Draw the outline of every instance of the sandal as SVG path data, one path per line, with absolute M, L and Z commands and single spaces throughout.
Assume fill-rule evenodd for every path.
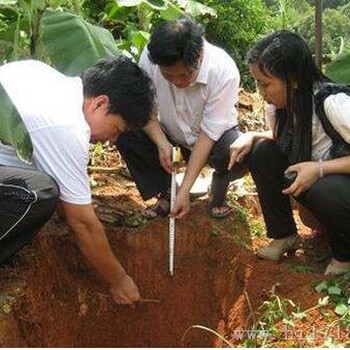
M 232 212 L 233 208 L 226 202 L 224 202 L 224 203 L 220 205 L 214 206 L 210 203 L 207 208 L 207 211 L 210 216 L 214 218 L 224 218 L 226 217 Z
M 154 219 L 158 217 L 164 218 L 168 216 L 170 212 L 170 204 L 168 200 L 164 198 L 160 198 L 155 204 L 147 207 L 141 214 L 141 216 L 149 220 Z

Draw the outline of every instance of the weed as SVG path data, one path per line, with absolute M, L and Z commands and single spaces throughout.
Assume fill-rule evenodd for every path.
M 89 161 L 90 165 L 94 166 L 97 158 L 104 158 L 106 153 L 104 145 L 99 141 L 94 144 L 90 144 L 90 157 Z
M 252 178 L 250 174 L 249 174 L 245 176 L 244 177 L 244 187 L 248 190 L 246 191 L 252 192 L 256 192 L 256 186 L 253 179 Z
M 291 263 L 293 264 L 288 264 L 289 267 L 291 271 L 298 273 L 314 273 L 316 272 L 314 267 L 306 265 L 298 265 Z
M 239 220 L 244 222 L 248 222 L 250 217 L 249 213 L 246 209 L 239 206 L 237 206 L 236 211 L 235 210 L 236 215 Z
M 317 292 L 322 293 L 320 292 L 326 293 L 329 299 L 335 304 L 334 311 L 340 318 L 335 322 L 339 322 L 340 325 L 348 327 L 350 326 L 350 272 L 342 275 L 332 277 L 323 281 L 316 286 L 315 289 Z
M 262 218 L 256 219 L 250 214 L 248 209 L 242 206 L 237 203 L 235 203 L 235 212 L 236 218 L 240 221 L 248 224 L 250 236 L 253 238 L 260 238 L 264 237 L 265 233 L 265 226 L 264 222 Z
M 128 227 L 131 227 L 136 228 L 141 227 L 147 224 L 148 223 L 148 219 L 138 214 L 137 214 L 126 217 L 125 220 L 124 218 L 123 224 Z
M 235 191 L 233 191 L 229 189 L 227 193 L 227 199 L 230 204 L 236 203 L 239 197 L 238 196 Z
M 253 239 L 254 238 L 260 238 L 264 237 L 265 231 L 265 226 L 262 220 L 260 219 L 258 220 L 251 220 L 249 224 L 250 233 Z
M 329 305 L 329 297 L 326 297 L 319 300 L 317 305 L 303 311 L 299 309 L 292 300 L 280 297 L 276 292 L 276 290 L 279 284 L 275 284 L 271 289 L 269 299 L 263 302 L 261 306 L 258 309 L 258 315 L 254 315 L 247 293 L 246 297 L 251 314 L 250 317 L 253 317 L 254 322 L 251 328 L 254 330 L 255 337 L 251 337 L 245 340 L 241 345 L 245 347 L 264 347 L 273 346 L 282 342 L 287 342 L 286 333 L 289 327 L 293 329 L 296 327 L 295 322 L 298 320 L 304 320 L 312 310 L 322 308 Z M 304 338 L 309 343 L 314 343 L 314 338 L 306 339 L 307 337 Z M 292 335 L 295 332 L 290 331 Z M 280 326 L 282 322 L 283 327 Z
M 241 247 L 242 247 L 249 251 L 253 251 L 251 244 L 246 237 L 238 236 L 240 235 L 236 235 L 232 237 L 232 238 L 235 243 Z
M 254 330 L 255 334 L 265 336 L 258 336 L 245 340 L 242 345 L 245 347 L 249 347 L 268 346 L 268 340 L 281 338 L 282 336 L 280 329 L 277 325 L 280 321 L 287 325 L 294 327 L 291 310 L 297 310 L 296 306 L 292 300 L 281 298 L 276 292 L 276 288 L 280 285 L 276 283 L 272 288 L 270 292 L 269 300 L 264 301 L 258 309 L 259 316 L 251 328 Z M 247 294 L 246 293 L 246 298 L 251 311 L 251 315 L 255 321 L 255 316 L 253 311 Z

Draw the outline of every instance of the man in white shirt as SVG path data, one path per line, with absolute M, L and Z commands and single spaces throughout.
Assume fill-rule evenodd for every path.
M 100 273 L 109 284 L 111 293 L 116 303 L 130 304 L 139 300 L 140 294 L 134 282 L 121 265 L 111 250 L 102 225 L 95 214 L 91 201 L 91 194 L 87 172 L 89 140 L 114 141 L 124 132 L 130 129 L 143 127 L 149 120 L 154 108 L 154 99 L 151 81 L 139 67 L 128 59 L 122 57 L 104 59 L 85 71 L 81 77 L 67 77 L 44 63 L 32 60 L 13 62 L 0 67 L 0 99 L 12 107 L 11 119 L 19 117 L 28 132 L 32 146 L 32 163 L 28 164 L 19 158 L 17 150 L 6 142 L 0 143 L 0 263 L 4 262 L 15 253 L 37 233 L 40 228 L 51 216 L 58 203 L 58 209 L 74 233 L 79 247 L 86 258 Z M 2 131 L 0 127 L 0 140 L 5 141 Z
M 226 193 L 230 181 L 243 175 L 243 166 L 237 164 L 231 173 L 227 169 L 229 158 L 229 147 L 240 134 L 237 125 L 237 111 L 235 106 L 238 101 L 238 91 L 240 80 L 239 72 L 234 61 L 225 51 L 209 43 L 204 39 L 202 26 L 185 18 L 174 21 L 168 21 L 161 24 L 152 35 L 148 46 L 141 55 L 140 64 L 149 74 L 156 88 L 156 99 L 158 106 L 158 119 L 152 119 L 141 132 L 124 134 L 118 141 L 117 146 L 133 177 L 144 200 L 157 196 L 158 200 L 156 205 L 147 209 L 144 213 L 146 217 L 166 216 L 169 212 L 169 197 L 170 173 L 172 169 L 171 155 L 172 145 L 180 145 L 184 157 L 188 162 L 184 179 L 179 189 L 172 214 L 175 218 L 181 218 L 190 211 L 189 191 L 206 162 L 215 169 L 212 185 L 212 200 L 208 207 L 210 216 L 225 217 L 231 209 L 226 202 Z

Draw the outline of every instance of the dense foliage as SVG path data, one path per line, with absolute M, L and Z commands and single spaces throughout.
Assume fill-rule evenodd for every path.
M 13 60 L 32 57 L 48 62 L 67 74 L 76 75 L 102 57 L 120 54 L 121 50 L 136 61 L 147 42 L 153 27 L 161 21 L 178 18 L 185 15 L 194 17 L 206 27 L 207 37 L 210 41 L 224 48 L 235 60 L 240 70 L 244 88 L 255 86 L 248 73 L 245 61 L 246 53 L 254 42 L 267 33 L 281 29 L 287 29 L 299 32 L 309 43 L 313 50 L 315 45 L 314 1 L 306 0 L 122 0 L 0 0 L 0 64 Z M 328 60 L 333 61 L 326 67 L 326 73 L 335 80 L 350 83 L 350 2 L 341 0 L 324 0 L 323 23 L 323 51 Z M 13 137 L 11 133 L 5 134 L 11 144 L 17 144 L 21 155 L 27 159 L 31 149 L 26 143 L 25 129 Z M 1 119 L 2 130 L 11 131 L 10 117 Z
M 330 54 L 334 57 L 344 49 L 344 45 L 350 47 L 350 33 L 349 18 L 340 11 L 332 9 L 326 9 L 323 13 L 323 52 L 326 54 Z M 301 35 L 307 39 L 313 51 L 315 48 L 315 26 L 314 15 L 311 14 L 299 22 L 298 30 Z
M 350 85 L 350 53 L 348 52 L 349 53 L 342 54 L 329 64 L 327 65 L 325 70 L 327 75 L 335 81 L 342 82 Z
M 323 0 L 322 27 L 322 37 L 323 63 L 326 71 L 334 80 L 346 83 L 350 83 L 350 67 L 348 58 L 350 54 L 350 2 L 347 0 Z M 270 29 L 277 29 L 284 28 L 298 32 L 307 40 L 313 50 L 315 50 L 315 0 L 265 0 L 265 3 L 274 14 L 274 18 L 271 23 Z
M 137 60 L 141 51 L 146 44 L 153 27 L 165 19 L 172 19 L 185 15 L 193 16 L 205 26 L 208 40 L 224 48 L 235 60 L 241 72 L 244 86 L 251 84 L 245 63 L 246 53 L 254 42 L 267 33 L 284 28 L 299 32 L 309 42 L 312 49 L 315 45 L 315 25 L 314 20 L 315 0 L 128 0 L 0 0 L 0 63 L 26 57 L 32 57 L 44 60 L 71 74 L 76 74 L 100 57 L 111 54 L 117 54 L 120 50 Z M 341 57 L 346 57 L 346 53 L 350 51 L 350 4 L 348 0 L 323 0 L 323 52 L 326 58 L 325 63 L 334 59 L 341 53 Z M 337 59 L 336 67 L 343 67 Z
M 217 14 L 217 18 L 212 20 L 202 20 L 206 28 L 207 38 L 212 42 L 224 48 L 235 60 L 242 74 L 243 82 L 245 84 L 249 82 L 249 76 L 245 62 L 246 54 L 253 42 L 260 36 L 267 31 L 269 27 L 270 17 L 269 12 L 262 0 L 204 0 L 204 3 L 216 10 Z

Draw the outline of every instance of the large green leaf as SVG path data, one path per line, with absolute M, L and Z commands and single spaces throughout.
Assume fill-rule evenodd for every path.
M 346 84 L 350 84 L 350 53 L 347 53 L 340 56 L 332 62 L 326 66 L 326 74 L 332 79 L 337 82 L 340 82 Z
M 217 16 L 216 11 L 212 8 L 197 1 L 193 0 L 176 0 L 176 1 L 180 7 L 182 7 L 185 11 L 185 12 L 194 17 L 208 15 L 212 17 L 216 17 Z
M 165 1 L 163 0 L 115 0 L 119 7 L 132 7 L 139 6 L 143 4 L 147 5 L 154 10 L 160 10 L 165 8 Z
M 0 0 L 0 6 L 6 6 L 13 5 L 17 4 L 17 0 Z
M 120 54 L 116 46 L 115 40 L 110 32 L 104 28 L 93 25 L 85 21 L 76 15 L 58 10 L 47 9 L 44 14 L 42 22 L 42 45 L 44 53 L 49 59 L 51 64 L 61 71 L 69 75 L 75 75 L 79 74 L 85 69 L 97 62 L 101 58 L 109 56 L 116 56 Z
M 163 10 L 161 10 L 159 11 L 161 18 L 165 19 L 166 20 L 174 20 L 182 16 L 185 16 L 185 12 L 182 9 L 175 5 L 171 3 L 169 3 L 167 7 Z
M 31 140 L 28 132 L 16 108 L 15 108 L 6 92 L 0 83 L 0 141 L 6 145 L 10 145 L 15 148 L 17 154 L 20 159 L 26 162 L 30 163 L 33 151 Z
M 150 36 L 150 34 L 146 32 L 142 31 L 137 31 L 132 37 L 132 42 L 134 45 L 138 50 L 139 51 L 141 51 L 149 40 Z

